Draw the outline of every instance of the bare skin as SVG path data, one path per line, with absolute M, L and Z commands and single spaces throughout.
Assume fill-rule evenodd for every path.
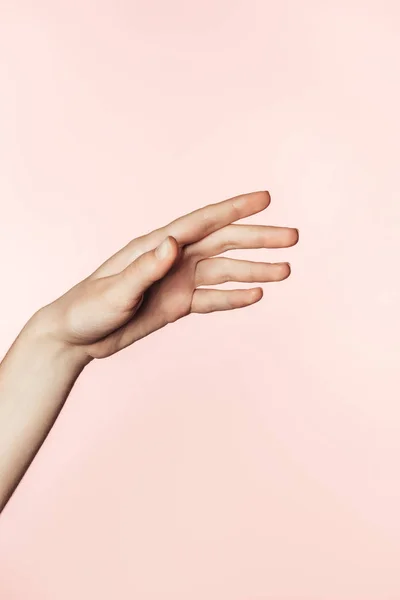
M 177 219 L 165 226 L 133 240 L 111 257 L 94 272 L 55 301 L 37 311 L 25 325 L 0 365 L 0 511 L 4 507 L 26 471 L 55 421 L 78 376 L 92 360 L 108 357 L 164 326 L 192 313 L 203 313 L 240 308 L 254 304 L 262 298 L 263 292 L 261 287 L 233 290 L 199 287 L 216 285 L 229 281 L 247 283 L 281 281 L 290 275 L 289 263 L 268 263 L 237 260 L 219 256 L 228 250 L 262 248 L 286 248 L 298 243 L 298 231 L 294 228 L 233 224 L 239 220 L 262 211 L 270 204 L 269 192 L 254 192 L 209 205 Z

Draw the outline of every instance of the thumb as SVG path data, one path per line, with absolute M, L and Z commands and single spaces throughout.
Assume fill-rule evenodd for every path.
M 144 292 L 154 283 L 164 277 L 173 265 L 179 254 L 179 246 L 175 238 L 168 236 L 161 244 L 154 249 L 143 254 L 131 263 L 120 273 L 116 277 L 112 286 L 112 293 L 118 301 L 118 304 L 122 303 L 130 309 L 138 309 L 142 301 Z

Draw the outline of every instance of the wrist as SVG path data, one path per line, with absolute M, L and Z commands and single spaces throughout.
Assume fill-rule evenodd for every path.
M 60 338 L 56 334 L 56 329 L 50 304 L 38 310 L 28 321 L 21 332 L 20 336 L 28 340 L 39 352 L 43 353 L 49 358 L 60 359 L 65 362 L 66 366 L 70 366 L 76 370 L 81 370 L 91 362 L 93 358 L 87 354 L 82 346 L 75 345 Z

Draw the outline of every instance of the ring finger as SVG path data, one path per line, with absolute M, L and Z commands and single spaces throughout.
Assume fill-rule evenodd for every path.
M 227 282 L 272 282 L 281 281 L 287 278 L 290 274 L 290 267 L 288 263 L 267 263 L 233 259 L 227 258 L 211 258 L 201 260 L 197 265 L 195 273 L 195 286 L 211 285 L 220 284 Z

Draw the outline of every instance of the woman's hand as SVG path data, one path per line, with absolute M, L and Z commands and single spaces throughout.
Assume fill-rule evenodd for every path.
M 234 290 L 198 288 L 230 281 L 241 282 L 266 282 L 283 280 L 291 274 L 288 263 L 271 264 L 216 257 L 231 249 L 278 248 L 293 246 L 298 240 L 298 231 L 291 228 L 236 224 L 231 223 L 264 210 L 270 203 L 269 192 L 256 192 L 239 196 L 199 209 L 131 242 L 110 258 L 92 274 L 61 297 L 41 310 L 41 328 L 46 323 L 48 334 L 64 344 L 79 348 L 87 360 L 109 356 L 169 323 L 191 313 L 201 313 L 245 307 L 262 299 L 261 287 Z
M 260 263 L 216 257 L 231 249 L 289 247 L 297 242 L 298 234 L 296 229 L 250 225 L 232 225 L 233 222 L 264 210 L 270 203 L 268 192 L 256 192 L 231 199 L 199 209 L 131 242 L 102 265 L 92 274 L 61 297 L 38 311 L 27 323 L 14 342 L 0 365 L 0 511 L 4 507 L 47 435 L 80 373 L 93 358 L 107 357 L 154 331 L 190 313 L 200 313 L 244 307 L 258 301 L 262 296 L 261 288 L 231 290 L 206 289 L 202 287 L 230 281 L 249 282 L 279 281 L 287 277 L 291 271 L 287 263 L 276 264 Z

